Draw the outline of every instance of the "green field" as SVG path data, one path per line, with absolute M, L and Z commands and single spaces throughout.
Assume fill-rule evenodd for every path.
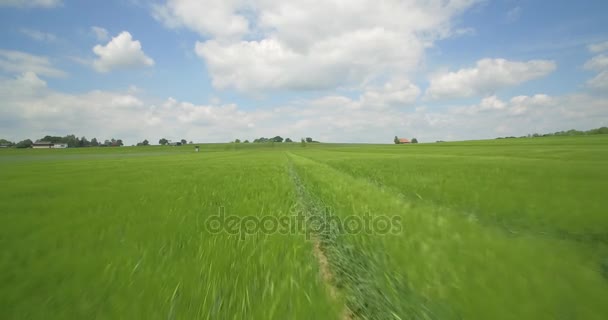
M 0 319 L 608 319 L 608 136 L 595 136 L 513 139 L 408 145 L 292 144 L 203 144 L 198 154 L 190 146 L 59 149 L 0 149 Z M 390 232 L 381 231 L 383 224 L 366 231 L 342 225 L 344 221 L 362 221 L 363 217 L 392 219 Z M 222 224 L 219 232 L 207 219 L 220 216 L 240 218 L 240 224 Z M 258 223 L 264 221 L 289 221 L 286 228 L 264 229 Z M 293 217 L 299 215 L 307 223 L 293 226 Z

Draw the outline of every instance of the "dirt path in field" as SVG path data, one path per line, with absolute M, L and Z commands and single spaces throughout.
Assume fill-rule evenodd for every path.
M 307 175 L 308 170 L 323 169 L 323 165 L 311 160 L 288 152 L 289 165 L 287 169 L 295 187 L 298 210 L 317 224 L 313 223 L 308 230 L 312 232 L 309 239 L 313 241 L 313 254 L 319 266 L 320 275 L 327 288 L 330 297 L 336 302 L 344 305 L 339 319 L 389 319 L 398 317 L 391 302 L 384 293 L 375 278 L 380 270 L 370 261 L 370 257 L 366 252 L 349 242 L 349 238 L 343 236 L 335 214 L 314 192 L 316 190 L 309 190 L 305 184 L 304 179 L 316 179 Z M 301 178 L 299 174 L 304 174 Z
M 339 299 L 339 293 L 338 289 L 334 284 L 334 280 L 335 278 L 333 273 L 331 270 L 329 261 L 321 246 L 320 242 L 316 237 L 313 241 L 313 252 L 316 259 L 319 265 L 320 273 L 325 285 L 328 290 L 331 297 L 336 300 Z M 345 320 L 350 320 L 354 319 L 354 316 L 348 307 L 345 305 L 340 317 L 340 319 Z
M 313 243 L 313 254 L 318 264 L 321 278 L 329 294 L 330 298 L 339 303 L 344 303 L 339 319 L 344 320 L 350 320 L 355 319 L 353 312 L 348 308 L 340 291 L 336 285 L 336 278 L 326 252 L 323 247 L 322 241 L 317 234 L 312 234 L 310 239 Z M 311 212 L 310 204 L 307 204 L 305 195 L 306 191 L 302 184 L 300 183 L 299 178 L 292 168 L 290 168 L 290 174 L 294 182 L 299 198 L 299 205 L 301 206 L 301 210 L 305 211 L 307 216 L 311 216 Z

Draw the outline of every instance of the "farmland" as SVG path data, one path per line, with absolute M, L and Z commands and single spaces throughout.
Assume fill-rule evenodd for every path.
M 137 147 L 31 150 L 0 149 L 0 319 L 345 319 L 605 319 L 608 315 L 608 196 L 608 136 L 593 136 L 531 138 L 407 145 L 308 144 L 202 144 L 199 154 L 190 147 Z M 334 223 L 366 215 L 372 219 L 387 217 L 398 226 L 389 232 L 352 230 Z M 242 222 L 250 218 L 289 222 L 288 227 L 263 231 Z M 223 215 L 243 223 L 234 227 L 210 228 L 209 217 Z M 319 225 L 292 226 L 294 214 L 300 214 Z

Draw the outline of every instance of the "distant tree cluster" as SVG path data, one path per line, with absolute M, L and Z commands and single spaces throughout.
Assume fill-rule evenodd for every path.
M 25 139 L 17 143 L 4 139 L 0 139 L 0 147 L 30 148 L 35 142 L 48 142 L 56 144 L 66 144 L 69 148 L 88 147 L 100 147 L 123 146 L 124 144 L 122 139 L 107 139 L 100 143 L 96 137 L 89 140 L 84 136 L 79 138 L 72 134 L 63 137 L 59 136 L 54 136 L 48 135 L 36 140 Z M 146 139 L 141 142 L 137 142 L 137 146 L 149 146 L 150 142 Z M 159 144 L 164 145 L 168 144 L 169 140 L 163 138 L 159 140 Z M 180 142 L 183 146 L 189 142 L 185 139 L 181 139 Z M 194 144 L 191 140 L 188 144 Z
M 114 139 L 106 140 L 100 144 L 96 138 L 91 139 L 90 141 L 84 136 L 80 138 L 76 137 L 75 135 L 71 134 L 63 137 L 59 136 L 52 136 L 48 135 L 34 141 L 41 141 L 48 142 L 56 144 L 66 144 L 69 148 L 90 147 L 95 147 L 99 146 L 103 147 L 108 146 L 122 146 L 124 142 L 120 139 Z M 21 141 L 17 143 L 14 143 L 4 139 L 0 139 L 0 146 L 14 147 L 19 148 L 30 148 L 35 143 L 30 139 L 26 139 Z
M 16 144 L 15 143 L 5 139 L 0 139 L 0 146 L 5 147 L 12 147 Z
M 284 139 L 280 136 L 276 136 L 272 138 L 269 138 L 261 137 L 253 140 L 253 143 L 262 143 L 275 142 L 280 143 L 284 141 Z
M 285 139 L 280 136 L 276 136 L 272 138 L 261 137 L 253 140 L 252 142 L 255 143 L 281 143 L 285 142 L 286 143 L 290 143 L 295 142 L 290 138 L 285 138 Z M 313 142 L 311 137 L 306 139 L 310 139 L 310 142 Z M 248 143 L 250 142 L 246 139 L 244 143 Z M 239 142 L 235 141 L 233 141 L 237 143 Z
M 161 138 L 158 142 L 160 146 L 161 145 L 164 146 L 169 144 L 174 145 L 185 145 L 189 142 L 185 139 L 182 139 L 178 142 L 173 143 L 169 140 L 165 138 Z M 143 142 L 142 142 L 141 146 L 146 145 L 150 145 L 148 144 L 143 144 Z M 192 144 L 193 142 L 191 141 L 188 143 Z M 147 140 L 143 141 L 146 142 Z M 139 143 L 138 145 L 140 145 Z
M 582 136 L 589 135 L 608 134 L 608 127 L 602 127 L 594 129 L 583 131 L 573 129 L 566 131 L 557 131 L 559 132 L 541 134 L 537 133 L 529 134 L 524 136 L 516 137 L 515 136 L 499 137 L 496 139 L 504 139 L 527 138 L 547 137 L 554 136 Z

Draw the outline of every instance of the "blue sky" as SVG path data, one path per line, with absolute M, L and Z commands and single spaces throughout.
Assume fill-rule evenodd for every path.
M 279 135 L 295 139 L 310 136 L 322 141 L 391 143 L 395 135 L 424 141 L 474 139 L 571 129 L 587 129 L 608 125 L 608 2 L 604 1 L 454 0 L 323 1 L 297 0 L 286 2 L 267 0 L 196 1 L 192 0 L 140 1 L 0 0 L 0 138 L 15 140 L 39 138 L 48 134 L 124 139 L 129 145 L 145 139 L 156 142 L 161 138 L 214 142 Z

